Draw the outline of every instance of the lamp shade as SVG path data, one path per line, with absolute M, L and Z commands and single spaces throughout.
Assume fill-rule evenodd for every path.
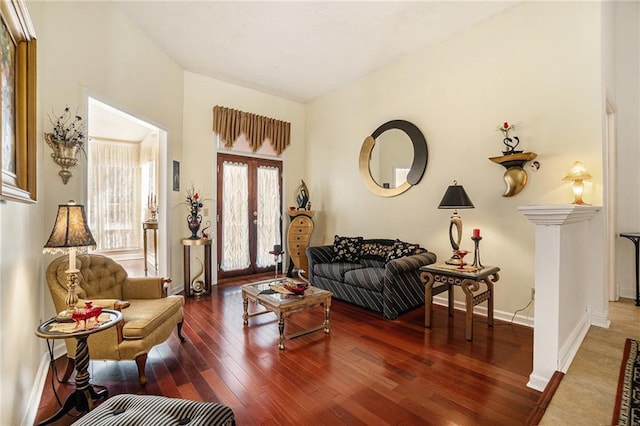
M 454 184 L 449 186 L 448 187 L 438 207 L 440 209 L 464 209 L 475 208 L 472 202 L 462 186 L 457 184 L 454 180 Z
M 54 227 L 48 240 L 44 247 L 43 252 L 48 253 L 68 252 L 72 248 L 80 249 L 95 248 L 96 243 L 92 234 L 88 227 L 85 213 L 84 206 L 80 205 L 76 205 L 72 200 L 67 204 L 59 205 L 56 219 Z
M 562 180 L 582 180 L 591 179 L 592 177 L 587 171 L 583 164 L 579 161 L 575 161 L 572 165 L 567 175 Z

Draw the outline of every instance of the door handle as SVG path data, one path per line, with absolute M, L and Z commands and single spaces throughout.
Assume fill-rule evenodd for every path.
M 258 223 L 256 219 L 254 219 L 253 222 L 253 224 L 257 224 Z
M 254 211 L 253 214 L 254 217 L 257 217 L 258 216 L 258 212 L 256 211 Z

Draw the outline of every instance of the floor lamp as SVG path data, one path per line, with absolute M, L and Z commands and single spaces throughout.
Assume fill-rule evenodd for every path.
M 69 255 L 69 267 L 66 271 L 68 283 L 68 293 L 65 299 L 67 305 L 67 309 L 57 314 L 58 321 L 72 321 L 71 317 L 78 301 L 78 297 L 76 291 L 79 270 L 76 267 L 76 254 L 86 252 L 90 247 L 95 249 L 96 243 L 88 227 L 85 213 L 83 205 L 76 205 L 74 201 L 69 201 L 68 204 L 59 205 L 56 220 L 53 229 L 49 238 L 43 249 L 43 253 L 64 253 Z
M 449 237 L 453 252 L 453 254 L 451 258 L 445 261 L 445 263 L 453 265 L 461 265 L 461 260 L 457 252 L 459 250 L 462 236 L 462 221 L 456 210 L 474 208 L 473 204 L 463 187 L 454 180 L 454 183 L 448 187 L 438 207 L 440 209 L 454 209 L 449 228 Z M 454 240 L 453 231 L 454 226 L 457 231 L 457 236 Z

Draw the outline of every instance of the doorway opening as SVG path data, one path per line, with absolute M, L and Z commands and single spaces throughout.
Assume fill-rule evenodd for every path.
M 166 177 L 166 152 L 167 132 L 151 123 L 142 120 L 94 98 L 88 97 L 87 190 L 87 213 L 89 224 L 97 244 L 96 251 L 118 260 L 135 262 L 135 270 L 150 271 L 152 275 L 164 275 L 169 273 L 166 213 L 167 198 Z
M 255 274 L 274 270 L 280 259 L 273 253 L 281 251 L 282 244 L 282 161 L 217 153 L 217 239 L 218 279 L 235 276 Z

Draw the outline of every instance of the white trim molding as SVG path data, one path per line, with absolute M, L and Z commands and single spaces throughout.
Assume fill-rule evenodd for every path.
M 598 220 L 592 220 L 602 209 L 598 206 L 558 204 L 560 205 L 532 205 L 519 207 L 518 210 L 536 225 L 535 264 L 535 292 L 533 369 L 527 386 L 540 391 L 544 390 L 555 371 L 566 371 L 571 363 L 590 326 L 590 286 L 584 284 L 594 281 L 594 277 L 604 277 L 597 273 L 598 266 L 594 263 L 590 269 L 584 268 L 584 259 L 597 259 L 601 245 L 593 243 L 601 240 L 602 228 Z

